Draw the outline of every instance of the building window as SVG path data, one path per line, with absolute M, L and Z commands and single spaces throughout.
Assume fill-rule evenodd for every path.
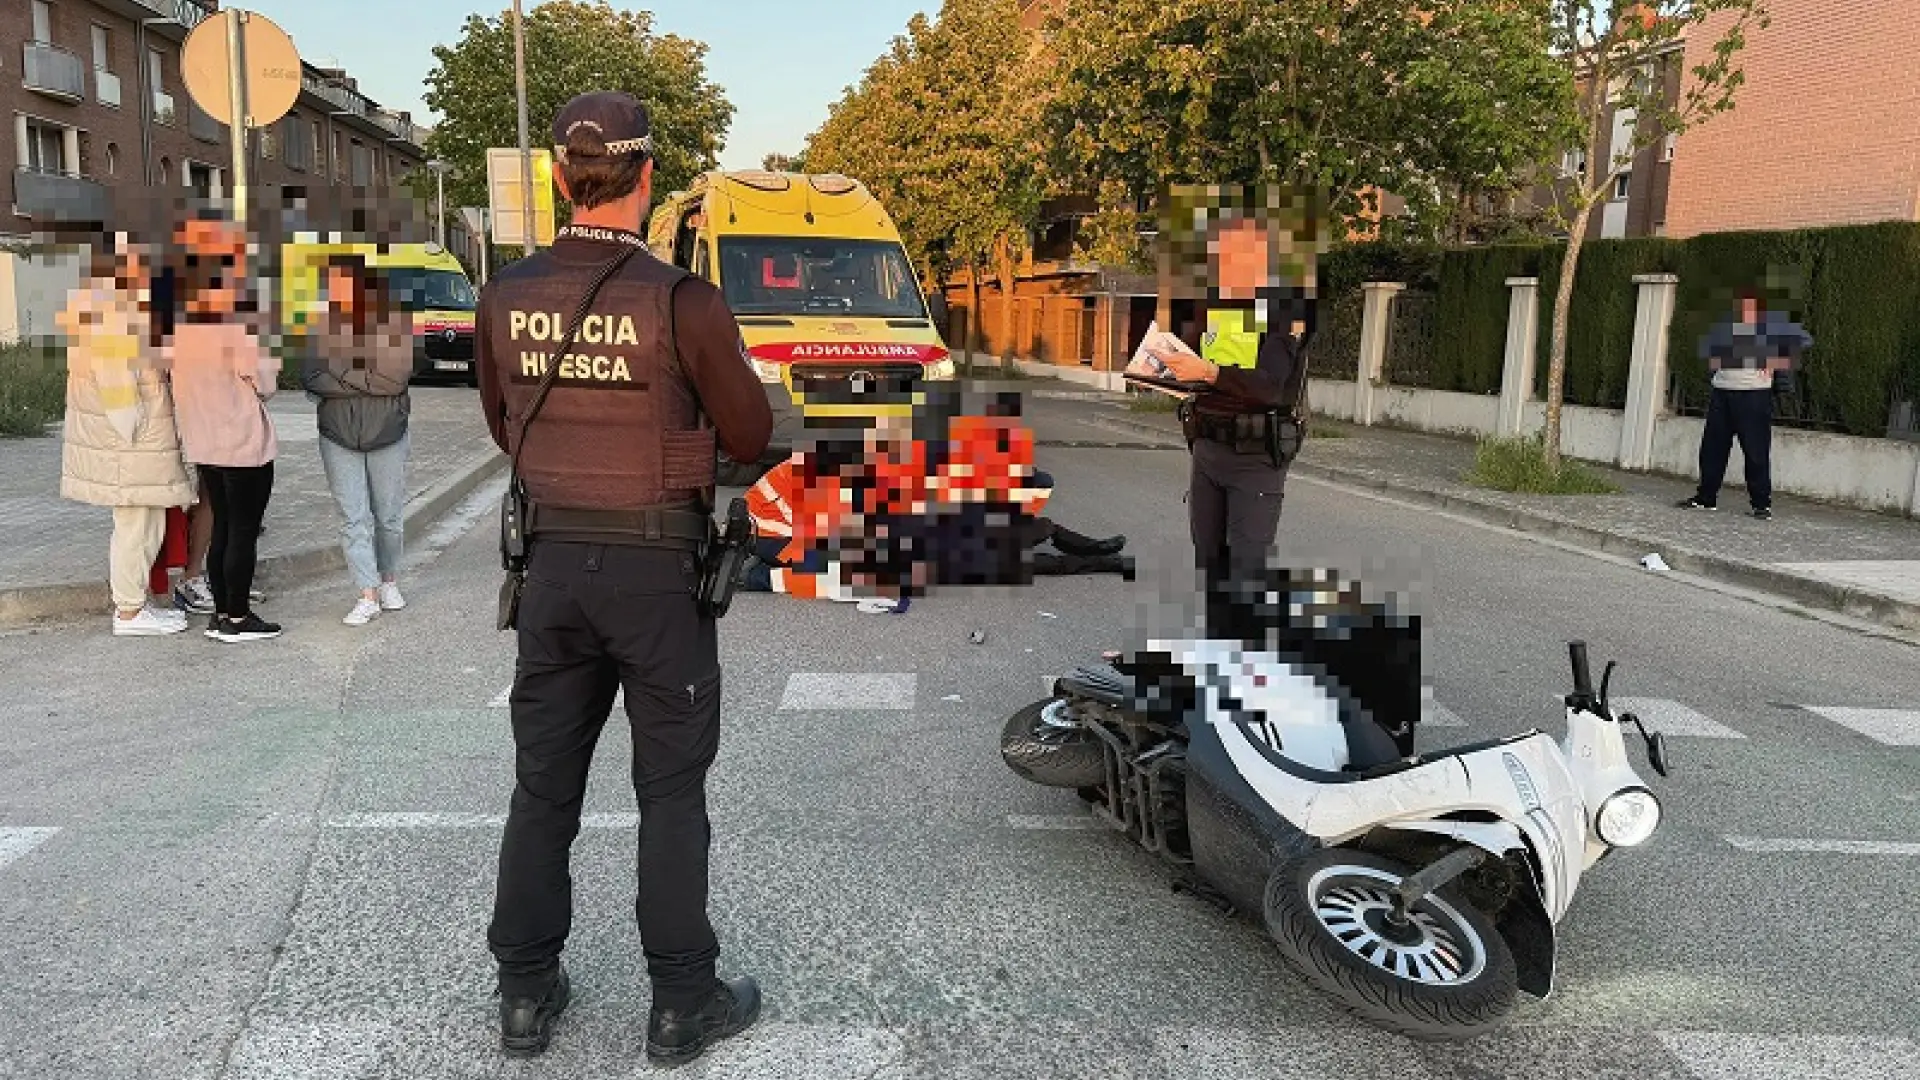
M 54 124 L 29 118 L 25 121 L 26 143 L 26 166 L 29 171 L 58 174 L 76 174 L 78 163 L 68 158 L 68 129 Z
M 312 158 L 310 164 L 313 169 L 318 170 L 324 169 L 325 156 L 323 148 L 323 135 L 321 125 L 316 122 L 312 124 L 311 139 Z
M 106 176 L 110 178 L 117 176 L 118 152 L 116 144 L 110 143 L 105 147 L 104 161 Z
M 160 183 L 165 184 L 170 183 L 171 163 L 169 158 L 161 157 L 159 164 L 159 171 Z
M 96 99 L 100 104 L 116 107 L 121 106 L 121 88 L 119 79 L 111 70 L 111 40 L 108 28 L 95 24 L 90 27 L 93 65 L 95 70 Z
M 259 145 L 261 157 L 265 160 L 277 160 L 278 154 L 279 132 L 277 128 L 269 127 L 259 131 Z
M 48 46 L 52 44 L 52 36 L 51 32 L 52 14 L 51 4 L 45 0 L 33 0 L 31 7 L 32 42 Z
M 1674 158 L 1677 139 L 1677 134 L 1670 133 L 1665 136 L 1663 142 L 1662 157 L 1664 161 L 1672 161 Z
M 1612 198 L 1616 201 L 1624 200 L 1629 197 L 1631 172 L 1619 174 L 1615 179 Z
M 170 125 L 175 122 L 175 110 L 173 98 L 165 92 L 164 68 L 164 54 L 158 49 L 149 48 L 147 57 L 148 77 L 152 92 L 153 113 L 157 122 Z
M 108 28 L 95 24 L 90 27 L 93 64 L 96 71 L 104 72 L 111 70 L 110 57 L 110 41 Z
M 1560 168 L 1562 177 L 1584 176 L 1587 168 L 1587 156 L 1584 150 L 1569 150 L 1563 156 Z

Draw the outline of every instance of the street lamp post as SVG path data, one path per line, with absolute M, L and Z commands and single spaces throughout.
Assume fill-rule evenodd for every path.
M 529 143 L 524 31 L 521 0 L 514 0 L 512 11 L 513 23 L 518 140 L 521 159 L 523 205 L 521 219 L 523 226 L 523 253 L 532 256 L 535 246 L 533 169 Z
M 436 232 L 439 246 L 444 250 L 447 246 L 445 227 L 444 175 L 449 167 L 447 162 L 438 160 L 428 162 L 428 167 L 434 172 L 436 179 Z

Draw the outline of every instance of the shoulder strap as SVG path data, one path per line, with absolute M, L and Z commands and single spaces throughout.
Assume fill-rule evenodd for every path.
M 603 286 L 632 256 L 637 249 L 629 248 L 603 266 L 578 304 L 561 345 L 549 358 L 547 367 L 527 415 L 520 423 L 520 433 L 515 445 L 510 466 L 511 483 L 519 486 L 518 464 L 526 442 L 528 429 L 541 411 L 565 358 L 569 354 L 593 301 Z

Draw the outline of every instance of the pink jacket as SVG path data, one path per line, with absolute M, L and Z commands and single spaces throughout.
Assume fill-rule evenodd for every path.
M 264 403 L 276 392 L 280 361 L 244 321 L 199 322 L 188 319 L 176 324 L 170 343 L 163 349 L 163 358 L 170 370 L 180 438 L 185 458 L 193 464 L 232 467 L 256 467 L 276 460 L 278 448 L 274 427 Z

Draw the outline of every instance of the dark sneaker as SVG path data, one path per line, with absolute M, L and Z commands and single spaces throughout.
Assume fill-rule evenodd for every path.
M 1117 555 L 1126 547 L 1125 535 L 1101 539 L 1096 539 L 1056 526 L 1051 535 L 1054 546 L 1066 554 L 1089 557 Z
M 1760 520 L 1771 520 L 1773 517 L 1772 509 L 1765 507 L 1753 509 L 1752 516 Z
M 675 1066 L 688 1063 L 699 1057 L 712 1043 L 741 1033 L 755 1022 L 761 1009 L 761 994 L 756 982 L 748 976 L 721 982 L 702 1006 L 692 1011 L 653 1009 L 650 1016 L 646 1049 L 649 1059 L 660 1065 Z
M 1697 497 L 1691 497 L 1676 504 L 1677 508 L 1699 510 L 1714 510 L 1718 508 L 1714 505 L 1703 502 Z
M 570 980 L 563 964 L 554 981 L 542 997 L 502 995 L 500 1005 L 502 1050 L 511 1057 L 531 1057 L 545 1052 L 549 1047 L 555 1022 L 570 1004 Z
M 242 620 L 226 620 L 216 635 L 217 639 L 226 643 L 236 643 L 272 639 L 281 635 L 283 629 L 278 625 L 264 621 L 257 613 L 251 613 Z
M 227 620 L 221 615 L 215 614 L 210 617 L 203 635 L 210 639 L 219 639 Z

